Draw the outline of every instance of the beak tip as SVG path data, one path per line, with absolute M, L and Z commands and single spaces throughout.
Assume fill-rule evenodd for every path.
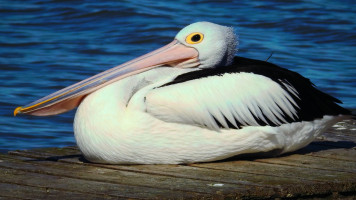
M 22 107 L 17 107 L 14 111 L 14 116 L 15 116 L 19 113 L 21 113 Z

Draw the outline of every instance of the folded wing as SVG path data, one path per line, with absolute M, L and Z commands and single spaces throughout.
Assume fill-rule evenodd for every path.
M 170 85 L 152 90 L 146 97 L 147 112 L 164 121 L 204 126 L 217 130 L 221 128 L 241 128 L 242 126 L 279 125 L 298 118 L 297 113 L 298 104 L 293 99 L 298 98 L 298 94 L 293 87 L 284 82 L 287 88 L 282 88 L 281 85 L 264 76 L 251 73 L 226 73 L 222 75 L 212 76 L 192 80 L 177 84 Z
M 205 127 L 216 130 L 223 128 L 233 128 L 237 129 L 246 126 L 278 126 L 282 124 L 301 121 L 308 121 L 323 117 L 325 115 L 349 115 L 349 111 L 337 105 L 338 100 L 316 89 L 310 81 L 297 73 L 284 69 L 270 63 L 240 57 L 236 57 L 233 65 L 225 68 L 196 71 L 181 75 L 171 82 L 150 91 L 146 96 L 147 112 L 163 121 L 177 123 L 187 124 Z

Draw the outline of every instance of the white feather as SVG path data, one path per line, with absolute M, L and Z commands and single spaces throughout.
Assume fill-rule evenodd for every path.
M 243 73 L 225 74 L 220 76 L 213 76 L 192 80 L 155 89 L 148 92 L 146 96 L 147 112 L 164 121 L 177 123 L 190 124 L 198 126 L 205 126 L 216 131 L 220 129 L 216 121 L 217 120 L 224 128 L 228 128 L 227 120 L 236 126 L 235 120 L 244 125 L 259 125 L 255 118 L 256 117 L 267 123 L 267 119 L 277 124 L 287 123 L 282 113 L 284 112 L 291 116 L 296 116 L 296 111 L 292 104 L 293 99 L 279 84 L 268 78 L 260 75 L 245 72 Z

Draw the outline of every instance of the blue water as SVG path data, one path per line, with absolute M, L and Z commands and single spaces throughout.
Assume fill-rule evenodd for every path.
M 344 101 L 344 107 L 356 110 L 356 7 L 353 0 L 333 0 L 283 1 L 279 0 L 261 1 L 240 0 L 236 1 L 195 1 L 163 2 L 137 0 L 133 1 L 90 1 L 38 0 L 26 1 L 0 0 L 0 78 L 1 82 L 0 113 L 0 152 L 16 149 L 27 149 L 41 147 L 60 147 L 75 144 L 72 127 L 74 111 L 57 116 L 43 118 L 28 116 L 12 117 L 13 109 L 18 106 L 27 104 L 50 93 L 168 43 L 182 27 L 197 21 L 209 21 L 236 28 L 240 41 L 238 55 L 246 57 L 264 60 L 274 51 L 269 61 L 300 73 L 309 78 L 322 90 Z

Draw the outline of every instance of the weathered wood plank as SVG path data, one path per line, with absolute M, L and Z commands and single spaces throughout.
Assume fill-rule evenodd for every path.
M 87 194 L 88 196 L 93 195 L 102 195 L 111 197 L 116 198 L 137 198 L 141 199 L 152 198 L 156 198 L 170 196 L 176 198 L 187 198 L 204 196 L 196 193 L 183 192 L 161 189 L 153 188 L 132 186 L 128 185 L 116 184 L 72 178 L 65 177 L 61 176 L 30 172 L 29 171 L 17 170 L 9 168 L 0 168 L 0 172 L 1 182 L 23 185 L 40 188 L 52 189 L 72 192 L 83 193 L 83 195 Z M 17 164 L 9 160 L 3 160 L 13 164 Z
M 326 170 L 314 169 L 306 169 L 302 167 L 295 166 L 281 165 L 270 163 L 264 163 L 248 161 L 233 161 L 226 163 L 218 163 L 220 162 L 211 163 L 193 164 L 193 166 L 200 168 L 214 169 L 218 169 L 228 171 L 232 171 L 246 173 L 256 175 L 268 175 L 277 178 L 281 177 L 291 179 L 294 183 L 298 183 L 300 181 L 295 181 L 295 179 L 299 179 L 301 181 L 330 182 L 348 181 L 352 181 L 356 183 L 355 177 L 353 177 L 355 174 L 347 172 L 342 172 Z
M 309 174 L 305 172 L 305 176 L 298 176 L 295 169 L 290 171 L 285 170 L 284 173 L 279 172 L 283 166 L 278 165 L 274 165 L 276 173 L 266 173 L 266 170 L 258 174 L 251 172 L 257 168 L 255 166 L 243 164 L 239 162 L 231 163 L 233 162 L 225 162 L 220 165 L 227 166 L 231 166 L 232 168 L 228 170 L 224 170 L 217 168 L 214 169 L 210 168 L 202 168 L 202 164 L 196 164 L 190 167 L 182 166 L 171 168 L 167 168 L 164 166 L 135 166 L 134 170 L 144 171 L 157 173 L 161 173 L 178 176 L 182 174 L 192 178 L 196 178 L 203 177 L 204 179 L 208 179 L 216 181 L 216 183 L 234 182 L 237 184 L 242 184 L 246 185 L 251 183 L 258 184 L 263 184 L 266 189 L 269 185 L 275 187 L 278 194 L 278 196 L 285 197 L 292 196 L 297 197 L 307 193 L 320 194 L 326 194 L 332 191 L 341 191 L 345 192 L 352 191 L 356 188 L 356 181 L 354 178 L 350 178 L 350 173 L 330 173 L 326 179 L 324 175 L 330 172 L 325 170 L 324 173 L 317 173 L 318 170 L 312 171 Z M 232 169 L 238 167 L 246 169 L 243 171 L 236 171 Z M 116 168 L 119 166 L 111 166 L 110 167 Z M 129 167 L 127 168 L 131 169 L 134 167 Z M 313 176 L 313 179 L 308 177 Z M 248 162 L 249 164 L 255 162 Z M 345 181 L 349 183 L 344 184 Z M 315 174 L 311 175 L 314 171 Z M 283 174 L 280 177 L 279 174 Z
M 136 173 L 103 168 L 87 165 L 77 165 L 58 162 L 28 159 L 18 160 L 10 157 L 6 159 L 12 162 L 0 162 L 0 167 L 4 168 L 20 170 L 28 172 L 45 174 L 50 175 L 92 181 L 125 185 L 132 186 L 137 186 L 170 190 L 172 192 L 179 191 L 183 193 L 190 193 L 204 194 L 211 197 L 227 189 L 239 189 L 238 187 L 226 184 L 224 188 L 209 187 L 210 182 L 175 178 L 170 177 L 153 175 Z
M 29 186 L 16 184 L 6 183 L 0 182 L 0 187 L 1 189 L 0 196 L 5 198 L 6 199 L 10 198 L 31 199 L 36 199 L 34 200 L 41 199 L 89 199 L 87 200 L 94 199 L 120 199 L 118 198 L 113 198 L 109 196 L 105 195 L 91 195 L 80 193 L 67 191 L 63 192 L 64 191 L 59 190 L 44 188 L 33 187 Z
M 233 198 L 239 197 L 240 198 L 248 196 L 265 197 L 273 197 L 276 193 L 273 188 L 269 188 L 245 185 L 238 185 L 226 183 L 220 185 L 220 182 L 197 180 L 195 179 L 175 177 L 159 175 L 146 174 L 134 172 L 129 172 L 104 168 L 99 168 L 94 166 L 71 164 L 67 164 L 72 166 L 70 167 L 66 166 L 60 171 L 61 166 L 66 164 L 51 161 L 40 161 L 39 165 L 33 163 L 39 160 L 31 161 L 31 166 L 29 166 L 28 162 L 24 163 L 20 162 L 16 165 L 12 164 L 10 165 L 0 163 L 0 167 L 10 167 L 13 169 L 19 169 L 28 171 L 55 175 L 59 175 L 63 177 L 67 177 L 113 183 L 118 183 L 130 185 L 151 187 L 156 188 L 167 188 L 172 190 L 172 193 L 179 191 L 189 192 L 189 191 L 201 193 L 208 197 L 212 197 L 216 198 L 224 196 L 229 196 Z M 84 174 L 89 177 L 83 177 Z M 96 171 L 95 175 L 91 174 Z
M 336 175 L 339 179 L 345 178 L 345 181 L 352 181 L 353 180 L 348 172 L 338 172 L 330 171 L 318 172 L 318 170 L 311 171 L 311 174 L 305 173 L 304 177 L 295 175 L 307 170 L 302 168 L 275 164 L 263 164 L 271 166 L 268 168 L 263 168 L 267 166 L 260 167 L 258 163 L 250 161 L 238 161 L 236 162 L 221 162 L 221 166 L 230 166 L 230 169 L 224 168 L 217 168 L 213 169 L 208 167 L 204 170 L 202 166 L 210 164 L 197 164 L 192 167 L 176 165 L 170 165 L 166 166 L 162 165 L 135 165 L 131 166 L 109 165 L 102 165 L 94 164 L 95 166 L 120 170 L 130 171 L 138 173 L 142 173 L 155 174 L 175 177 L 213 181 L 212 184 L 220 184 L 229 183 L 242 184 L 246 186 L 256 185 L 265 187 L 265 191 L 270 187 L 275 187 L 273 190 L 277 191 L 277 194 L 269 193 L 278 196 L 299 196 L 303 194 L 310 193 L 326 194 L 333 190 L 333 189 L 345 192 L 352 191 L 356 184 L 356 183 L 346 184 L 339 183 L 340 181 L 334 180 Z M 39 158 L 46 159 L 50 158 L 56 160 L 60 159 L 63 162 L 67 162 L 80 164 L 82 162 L 77 159 L 79 158 L 65 157 L 61 158 L 54 154 L 52 149 L 47 149 L 44 151 L 40 151 L 38 157 Z M 20 153 L 30 154 L 32 156 L 36 156 L 37 150 L 33 151 L 19 152 Z M 78 153 L 77 149 L 67 149 L 66 153 Z M 235 167 L 240 169 L 241 171 L 232 169 Z M 325 174 L 333 174 L 325 178 Z M 256 167 L 260 170 L 258 174 L 256 171 Z M 252 162 L 255 167 L 251 166 Z M 285 173 L 277 173 L 280 171 Z

